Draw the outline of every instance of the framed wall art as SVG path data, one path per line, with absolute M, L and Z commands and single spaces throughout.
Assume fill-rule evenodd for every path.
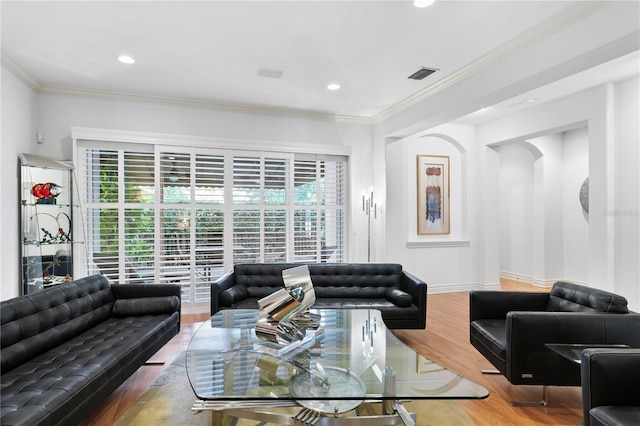
M 450 159 L 448 156 L 426 155 L 417 155 L 417 214 L 418 218 L 417 225 L 417 231 L 419 235 L 450 234 L 449 189 L 449 167 Z

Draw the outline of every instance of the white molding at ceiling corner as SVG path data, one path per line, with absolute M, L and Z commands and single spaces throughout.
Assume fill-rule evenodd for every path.
M 374 116 L 372 120 L 374 124 L 382 122 L 414 105 L 486 68 L 565 27 L 593 13 L 606 5 L 609 1 L 596 1 L 592 2 L 576 2 L 559 13 L 549 18 L 540 24 L 526 31 L 495 49 L 462 67 L 431 85 L 395 104 Z
M 38 94 L 57 94 L 149 102 L 258 114 L 284 116 L 295 116 L 305 118 L 366 125 L 373 125 L 384 121 L 410 107 L 430 97 L 543 38 L 585 17 L 606 5 L 610 1 L 600 1 L 588 2 L 575 3 L 538 25 L 524 32 L 485 55 L 468 64 L 417 93 L 372 116 L 363 116 L 343 115 L 317 111 L 266 106 L 237 104 L 184 98 L 177 98 L 130 93 L 93 90 L 43 84 L 35 79 L 2 51 L 1 55 L 2 65 Z
M 39 93 L 89 97 L 106 98 L 110 99 L 159 103 L 171 105 L 183 106 L 258 114 L 266 115 L 293 116 L 314 119 L 365 124 L 371 124 L 371 118 L 327 113 L 326 112 L 257 105 L 228 103 L 194 99 L 139 94 L 123 92 L 94 90 L 52 85 L 42 85 Z
M 372 124 L 372 117 L 335 114 L 319 111 L 275 107 L 256 105 L 227 103 L 185 98 L 177 98 L 111 91 L 104 91 L 43 84 L 38 81 L 7 55 L 0 51 L 0 63 L 4 67 L 35 92 L 39 94 L 54 94 L 78 96 L 160 103 L 164 104 L 230 111 L 268 115 L 289 116 L 295 116 L 307 118 L 368 125 Z
M 325 145 L 302 143 L 285 143 L 281 141 L 255 140 L 186 135 L 137 131 L 79 127 L 71 127 L 71 139 L 76 140 L 137 143 L 144 144 L 199 147 L 223 149 L 242 150 L 246 149 L 271 152 L 309 153 L 327 155 L 335 155 L 350 156 L 352 152 L 351 146 L 339 145 Z
M 3 67 L 13 74 L 21 81 L 34 91 L 34 92 L 39 93 L 41 92 L 43 85 L 34 78 L 28 73 L 19 65 L 9 57 L 3 52 L 0 52 L 0 61 Z

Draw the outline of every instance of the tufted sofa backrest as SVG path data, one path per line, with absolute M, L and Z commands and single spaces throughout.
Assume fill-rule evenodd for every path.
M 29 295 L 22 296 L 0 302 L 1 373 L 5 373 L 17 366 L 93 327 L 111 316 L 114 299 L 108 279 L 101 275 L 94 275 L 60 285 Z
M 384 263 L 317 263 L 308 265 L 307 264 L 317 297 L 354 297 L 354 292 L 358 292 L 356 297 L 383 297 L 386 289 L 392 287 L 401 288 L 402 267 L 400 264 Z M 268 263 L 266 264 L 238 264 L 234 266 L 235 284 L 247 287 L 250 295 L 259 297 L 283 287 L 282 270 L 302 265 L 297 263 Z
M 558 281 L 553 286 L 551 291 L 547 309 L 551 311 L 576 312 L 597 312 L 628 313 L 627 300 L 622 296 L 605 291 L 567 282 Z

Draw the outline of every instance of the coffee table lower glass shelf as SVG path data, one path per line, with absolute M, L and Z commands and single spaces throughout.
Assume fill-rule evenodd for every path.
M 258 316 L 258 310 L 222 310 L 203 323 L 193 336 L 187 350 L 187 375 L 198 400 L 192 408 L 196 411 L 212 410 L 215 424 L 221 424 L 223 415 L 283 424 L 352 425 L 381 425 L 413 424 L 416 415 L 407 412 L 401 402 L 425 399 L 482 399 L 488 396 L 488 390 L 426 359 L 405 345 L 386 328 L 378 310 L 311 310 L 320 316 L 320 327 L 315 331 L 309 331 L 303 343 L 286 347 L 278 346 L 257 337 L 254 329 Z M 363 404 L 372 402 L 381 403 L 383 416 L 357 416 L 359 409 Z M 300 407 L 292 413 L 283 414 L 267 411 L 275 407 Z

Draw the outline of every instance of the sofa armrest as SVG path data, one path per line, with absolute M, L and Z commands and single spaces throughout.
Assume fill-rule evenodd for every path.
M 640 315 L 634 314 L 593 313 L 571 312 L 526 312 L 512 311 L 507 314 L 506 321 L 506 331 L 507 341 L 511 343 L 508 350 L 527 351 L 538 350 L 548 343 L 589 344 L 626 344 L 632 347 L 640 347 Z
M 427 298 L 427 284 L 411 274 L 403 270 L 401 277 L 401 289 L 412 296 L 413 300 L 413 304 L 417 307 L 422 314 L 419 319 L 419 323 L 417 328 L 422 328 L 423 330 L 426 326 Z
M 640 347 L 640 315 L 628 314 L 565 312 L 524 312 L 512 311 L 507 314 L 505 323 L 507 348 L 507 377 L 514 385 L 518 383 L 524 373 L 531 373 L 533 377 L 543 378 L 545 374 L 552 375 L 570 367 L 570 362 L 547 347 L 546 343 L 585 344 L 624 344 L 634 347 Z M 580 385 L 579 370 L 575 368 L 575 375 L 567 373 L 567 383 L 557 382 L 553 385 Z
M 170 296 L 176 296 L 180 302 L 177 304 L 178 322 L 178 331 L 180 326 L 181 304 L 181 289 L 179 285 L 175 284 L 113 284 L 111 287 L 115 300 L 122 299 L 147 298 L 160 298 Z
M 585 349 L 582 354 L 581 373 L 583 404 L 584 426 L 590 426 L 590 417 L 589 413 L 592 408 L 602 406 L 640 406 L 640 392 L 638 392 L 638 384 L 640 384 L 640 349 L 599 348 L 597 349 Z
M 211 283 L 211 289 L 210 308 L 212 316 L 221 309 L 220 298 L 220 294 L 224 291 L 234 286 L 235 284 L 235 275 L 233 271 L 231 271 Z
M 472 291 L 469 293 L 470 317 L 471 322 L 482 319 L 501 319 L 506 318 L 508 312 L 513 311 L 546 311 L 547 304 L 549 300 L 549 293 L 543 292 L 496 291 Z

